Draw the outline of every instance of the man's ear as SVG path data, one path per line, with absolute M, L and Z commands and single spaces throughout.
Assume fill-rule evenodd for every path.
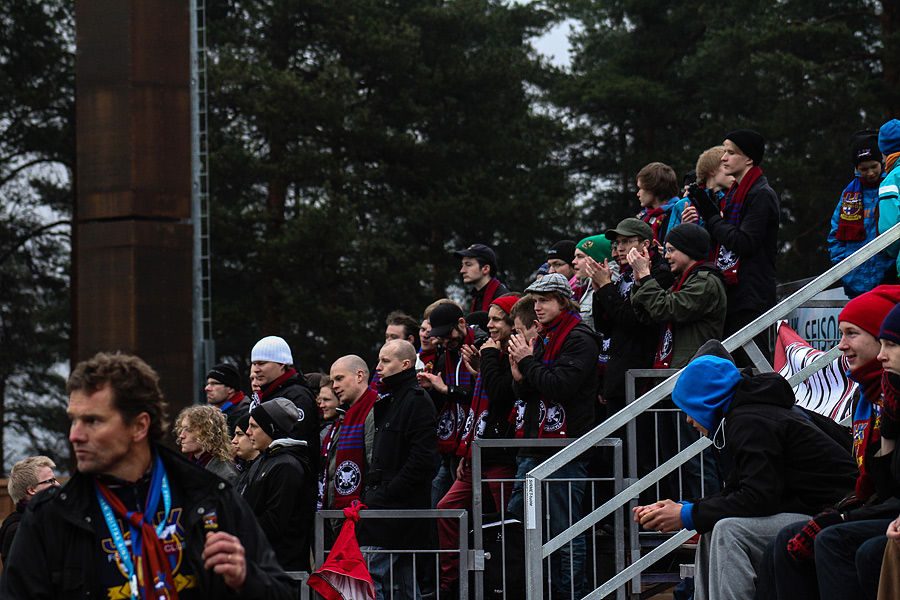
M 490 273 L 490 265 L 485 264 L 481 267 L 480 271 L 482 275 L 489 275 Z
M 129 422 L 129 426 L 132 430 L 133 441 L 138 442 L 142 441 L 149 436 L 149 430 L 151 419 L 149 413 L 143 412 L 133 418 L 130 424 Z

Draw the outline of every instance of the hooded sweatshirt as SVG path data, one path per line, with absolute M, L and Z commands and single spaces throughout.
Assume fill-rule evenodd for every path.
M 683 503 L 681 516 L 684 526 L 702 533 L 710 531 L 718 520 L 729 517 L 763 517 L 785 512 L 813 514 L 838 501 L 853 489 L 857 473 L 855 462 L 840 445 L 800 412 L 793 410 L 794 395 L 787 381 L 777 373 L 752 374 L 740 371 L 730 361 L 714 356 L 702 356 L 687 366 L 673 389 L 673 399 L 678 406 L 712 433 L 716 446 L 727 450 L 733 458 L 733 469 L 724 489 L 715 495 Z

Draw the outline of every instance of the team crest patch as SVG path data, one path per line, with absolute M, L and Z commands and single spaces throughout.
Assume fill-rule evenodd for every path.
M 671 328 L 666 330 L 663 336 L 662 345 L 659 353 L 660 357 L 664 358 L 670 355 L 672 351 L 673 337 Z
M 486 430 L 489 415 L 489 411 L 487 410 L 482 411 L 478 419 L 475 432 L 475 438 L 480 439 L 483 437 Z
M 361 482 L 361 473 L 358 465 L 351 461 L 345 461 L 337 467 L 335 474 L 335 483 L 336 491 L 342 495 L 348 495 L 354 492 L 359 486 Z
M 466 438 L 471 430 L 474 422 L 474 412 L 471 410 L 469 410 L 461 435 L 464 438 Z
M 546 420 L 544 426 L 544 430 L 548 432 L 560 430 L 565 424 L 565 411 L 562 405 L 557 403 L 551 403 L 547 409 L 546 414 Z
M 437 427 L 437 435 L 439 439 L 446 440 L 450 438 L 455 429 L 455 425 L 454 414 L 451 410 L 447 410 L 440 415 Z

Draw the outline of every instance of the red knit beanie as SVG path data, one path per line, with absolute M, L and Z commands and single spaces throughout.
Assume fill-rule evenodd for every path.
M 900 300 L 900 285 L 882 285 L 849 301 L 839 315 L 839 321 L 846 321 L 855 325 L 877 338 L 883 321 L 886 316 Z
M 509 295 L 494 299 L 491 303 L 492 304 L 496 305 L 508 315 L 511 313 L 512 306 L 520 299 L 514 295 Z

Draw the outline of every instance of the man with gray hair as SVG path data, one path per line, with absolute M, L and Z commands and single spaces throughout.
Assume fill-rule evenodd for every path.
M 55 463 L 49 458 L 45 456 L 33 456 L 18 462 L 13 466 L 8 483 L 8 490 L 11 498 L 16 505 L 15 509 L 4 521 L 0 529 L 0 556 L 5 564 L 20 521 L 30 499 L 42 490 L 59 485 L 52 469 L 56 467 Z

